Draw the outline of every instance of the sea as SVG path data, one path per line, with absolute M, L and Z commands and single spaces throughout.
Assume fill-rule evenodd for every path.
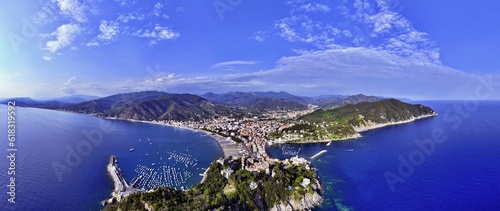
M 316 210 L 500 210 L 500 101 L 421 101 L 412 103 L 421 103 L 434 109 L 440 115 L 405 124 L 390 126 L 361 133 L 361 138 L 351 140 L 312 144 L 287 144 L 271 146 L 267 152 L 273 157 L 285 159 L 296 155 L 308 158 L 323 150 L 327 151 L 311 160 L 312 166 L 316 168 L 322 182 L 324 201 Z M 223 155 L 216 141 L 203 133 L 162 125 L 116 120 L 107 120 L 87 115 L 41 109 L 16 107 L 15 176 L 15 204 L 9 202 L 9 157 L 7 134 L 7 107 L 1 104 L 0 109 L 0 148 L 0 210 L 99 210 L 103 208 L 101 202 L 110 197 L 114 185 L 105 170 L 111 155 L 117 156 L 119 166 L 126 180 L 130 183 L 139 177 L 144 178 L 138 185 L 146 189 L 155 186 L 164 185 L 176 188 L 188 188 L 200 182 L 201 175 L 213 160 Z

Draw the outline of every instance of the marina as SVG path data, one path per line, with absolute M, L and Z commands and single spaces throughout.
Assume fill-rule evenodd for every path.
M 153 168 L 141 165 L 137 165 L 135 172 L 139 175 L 132 180 L 133 188 L 144 190 L 148 190 L 158 187 L 184 188 L 188 179 L 194 175 L 190 171 L 177 167 L 167 166 L 163 165 L 158 168 Z
M 150 165 L 142 164 L 138 164 L 134 170 L 136 175 L 131 181 L 131 187 L 143 190 L 148 190 L 157 187 L 169 187 L 179 189 L 185 189 L 187 181 L 194 175 L 189 169 L 194 169 L 198 164 L 198 159 L 191 154 L 187 153 L 188 149 L 183 152 L 167 151 L 164 153 L 157 152 L 156 155 L 158 155 L 161 162 L 154 160 Z M 169 155 L 163 159 L 164 154 Z

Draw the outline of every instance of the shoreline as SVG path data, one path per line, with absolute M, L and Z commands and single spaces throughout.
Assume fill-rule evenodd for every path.
M 223 157 L 227 157 L 231 156 L 234 158 L 239 158 L 240 156 L 241 144 L 233 141 L 232 140 L 214 133 L 209 131 L 202 130 L 179 125 L 165 123 L 154 121 L 137 120 L 131 119 L 125 119 L 108 117 L 104 117 L 104 119 L 115 120 L 127 121 L 132 122 L 136 122 L 166 126 L 172 127 L 176 129 L 182 129 L 189 130 L 189 131 L 202 133 L 211 138 L 217 143 L 223 154 Z
M 410 119 L 401 121 L 385 123 L 381 124 L 376 124 L 371 126 L 367 126 L 353 127 L 356 132 L 364 132 L 370 130 L 381 128 L 383 127 L 396 125 L 410 123 L 415 121 L 418 120 L 432 117 L 437 116 L 437 113 L 433 113 L 435 114 L 421 115 L 423 116 L 414 117 Z
M 278 144 L 297 144 L 322 143 L 338 141 L 342 141 L 361 138 L 363 136 L 359 133 L 390 126 L 391 126 L 409 123 L 419 120 L 427 118 L 429 118 L 439 115 L 436 113 L 433 114 L 423 115 L 422 116 L 414 117 L 412 119 L 395 122 L 386 123 L 380 124 L 376 124 L 371 126 L 353 127 L 356 132 L 357 133 L 353 135 L 345 138 L 334 139 L 314 140 L 309 140 L 297 142 L 290 142 L 292 141 L 284 142 L 277 142 L 273 143 L 273 145 Z
M 357 133 L 353 135 L 348 137 L 342 138 L 332 139 L 314 140 L 309 140 L 297 142 L 278 142 L 272 144 L 299 144 L 320 143 L 324 143 L 338 141 L 344 141 L 353 139 L 357 139 L 362 137 L 361 134 Z

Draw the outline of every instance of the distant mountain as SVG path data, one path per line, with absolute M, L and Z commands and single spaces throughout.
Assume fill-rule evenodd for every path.
M 6 104 L 9 102 L 14 101 L 16 102 L 16 106 L 27 107 L 45 108 L 50 109 L 56 109 L 68 105 L 68 103 L 52 100 L 41 101 L 32 99 L 33 98 L 26 97 L 22 97 L 20 98 L 13 98 L 7 99 L 0 101 L 0 104 Z
M 150 91 L 138 92 L 114 95 L 69 106 L 63 108 L 63 110 L 89 114 L 93 114 L 97 116 L 139 120 L 186 120 L 190 119 L 194 120 L 221 115 L 243 115 L 244 112 L 236 108 L 225 105 L 213 103 L 199 96 L 188 94 L 171 94 L 162 92 Z
M 348 95 L 319 95 L 321 96 L 312 97 L 317 100 L 322 99 L 332 98 L 337 99 L 344 99 L 348 97 Z
M 74 103 L 72 104 L 80 103 L 93 100 L 100 98 L 101 97 L 85 95 L 80 94 L 76 94 L 74 95 L 73 95 L 62 97 L 51 99 L 49 100 L 56 101 L 67 103 Z
M 277 108 L 286 109 L 306 109 L 308 104 L 318 105 L 320 108 L 328 109 L 340 107 L 349 104 L 353 104 L 361 102 L 375 102 L 384 99 L 384 98 L 359 94 L 350 96 L 338 95 L 324 95 L 316 97 L 308 97 L 292 95 L 286 92 L 231 92 L 220 94 L 215 94 L 210 92 L 200 96 L 206 99 L 215 102 L 223 103 L 236 106 L 260 109 L 279 109 Z
M 250 108 L 255 109 L 267 110 L 284 109 L 306 109 L 309 102 L 311 102 L 311 98 L 293 95 L 285 92 L 231 92 L 220 94 L 215 94 L 210 92 L 200 96 L 206 99 L 214 102 L 223 103 L 235 106 Z
M 344 97 L 338 96 L 328 97 L 317 99 L 313 103 L 317 105 L 324 109 L 330 109 L 339 107 L 350 104 L 354 104 L 362 102 L 376 102 L 384 99 L 384 98 L 373 96 L 368 96 L 361 94 L 357 94 L 359 95 L 346 96 L 342 96 Z

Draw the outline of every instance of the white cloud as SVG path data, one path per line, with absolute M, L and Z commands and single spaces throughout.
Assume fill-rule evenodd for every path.
M 328 12 L 332 9 L 328 6 L 323 4 L 313 3 L 307 3 L 309 4 L 302 5 L 296 8 L 298 9 L 295 10 L 299 11 L 312 12 Z
M 119 27 L 117 22 L 110 21 L 110 22 L 103 20 L 100 25 L 99 28 L 101 34 L 97 37 L 102 40 L 113 40 L 119 33 Z
M 135 4 L 137 0 L 115 0 L 115 2 L 116 2 L 121 6 L 130 6 Z
M 69 86 L 76 78 L 76 76 L 74 76 L 70 78 L 64 83 L 64 86 Z
M 116 39 L 120 32 L 118 22 L 114 21 L 110 21 L 102 20 L 99 27 L 100 34 L 95 38 L 88 43 L 87 42 L 87 46 L 98 46 L 102 43 L 108 43 Z
M 154 15 L 158 17 L 159 16 L 161 15 L 161 9 L 165 6 L 162 3 L 158 2 L 157 2 L 154 7 L 153 12 Z
M 304 92 L 298 87 L 309 88 L 316 92 L 322 90 L 334 90 L 338 92 L 377 94 L 391 96 L 421 96 L 423 90 L 433 90 L 429 97 L 434 98 L 465 90 L 474 91 L 474 86 L 469 85 L 475 81 L 476 76 L 430 61 L 421 55 L 415 54 L 407 56 L 396 55 L 390 51 L 377 48 L 357 47 L 343 47 L 322 50 L 304 51 L 298 55 L 285 57 L 278 60 L 276 67 L 268 70 L 241 74 L 234 74 L 218 77 L 213 83 L 251 80 L 260 82 L 267 89 L 279 90 L 283 87 L 292 92 Z M 306 82 L 315 86 L 301 86 Z M 261 87 L 253 87 L 254 90 Z
M 288 17 L 278 20 L 275 24 L 275 29 L 279 29 L 279 36 L 290 42 L 301 42 L 314 44 L 318 46 L 318 47 L 322 47 L 333 43 L 335 39 L 341 34 L 341 30 L 329 24 L 325 24 L 317 21 L 313 21 L 312 19 L 305 15 L 293 15 L 295 16 Z
M 160 41 L 176 39 L 181 35 L 177 32 L 168 27 L 164 27 L 157 24 L 153 29 L 149 29 L 143 30 L 141 29 L 136 31 L 133 35 L 134 36 L 145 38 L 149 38 L 150 40 L 149 45 L 155 45 L 159 43 Z
M 145 19 L 145 15 L 141 13 L 136 12 L 132 12 L 130 13 L 122 14 L 118 16 L 117 20 L 123 23 L 126 23 L 130 21 L 131 20 L 143 20 Z
M 57 53 L 60 49 L 70 46 L 75 38 L 82 32 L 82 30 L 79 25 L 75 24 L 66 24 L 59 26 L 56 30 L 56 31 L 51 33 L 50 36 L 56 38 L 56 40 L 48 41 L 45 46 L 45 49 L 49 51 L 49 52 L 53 54 Z
M 59 88 L 59 90 L 65 94 L 72 94 L 76 93 L 76 89 L 72 87 L 74 86 L 74 84 L 73 82 L 76 78 L 76 76 L 74 76 L 70 78 L 64 83 L 63 87 Z
M 181 6 L 182 7 L 176 7 L 175 11 L 178 12 L 184 12 L 185 10 L 185 8 Z
M 342 32 L 345 37 L 352 37 L 352 33 L 348 30 L 343 30 Z
M 52 0 L 52 2 L 56 2 L 62 14 L 73 19 L 78 22 L 86 22 L 87 20 L 86 14 L 88 9 L 86 5 L 82 3 L 77 0 Z
M 43 59 L 47 61 L 51 61 L 53 59 L 51 55 L 45 55 L 44 54 Z
M 238 60 L 233 60 L 235 61 L 230 61 L 220 62 L 213 65 L 212 66 L 213 69 L 233 69 L 237 67 L 235 66 L 246 65 L 253 65 L 259 63 L 256 61 Z
M 254 39 L 259 42 L 263 42 L 268 35 L 268 32 L 263 31 L 259 31 L 255 33 L 254 34 L 251 38 L 252 39 Z

